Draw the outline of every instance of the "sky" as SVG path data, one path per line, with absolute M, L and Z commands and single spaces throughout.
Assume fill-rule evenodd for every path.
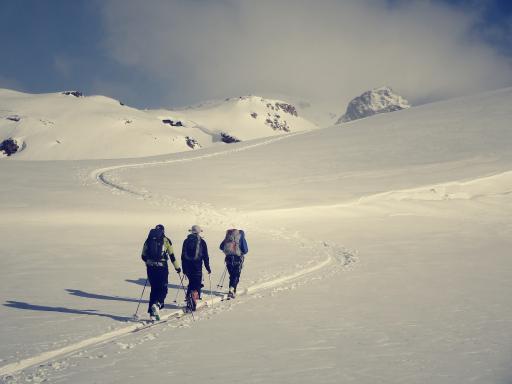
M 206 100 L 246 95 L 277 96 L 309 101 L 341 112 L 350 99 L 369 89 L 387 85 L 415 104 L 512 86 L 512 1 L 500 0 L 176 0 L 73 0 L 0 0 L 0 87 L 35 93 L 77 89 L 87 94 L 102 94 L 139 108 L 178 107 Z

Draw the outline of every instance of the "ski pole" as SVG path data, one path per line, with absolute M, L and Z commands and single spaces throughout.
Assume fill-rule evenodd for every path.
M 180 275 L 180 281 L 181 287 L 183 290 L 186 298 L 186 290 L 185 290 L 183 281 L 184 277 L 181 274 L 180 272 L 179 277 Z
M 218 284 L 217 283 L 217 288 L 222 288 L 223 286 L 224 281 L 227 271 L 227 266 L 226 266 L 223 273 L 222 274 Z
M 176 303 L 177 303 L 177 300 L 180 290 L 178 286 L 175 298 L 173 302 Z M 181 274 L 179 274 L 180 280 L 182 280 Z
M 138 317 L 138 310 L 140 306 L 145 289 L 148 281 L 148 279 L 146 279 L 145 282 L 143 290 L 137 306 L 136 312 L 134 313 L 133 317 L 136 318 Z
M 220 288 L 223 288 L 223 285 L 225 280 L 228 273 L 227 273 L 228 271 L 227 264 L 226 264 L 224 276 L 221 283 Z
M 226 271 L 224 269 L 223 273 L 222 273 L 218 283 L 216 287 L 219 288 L 220 288 L 220 285 Z
M 179 287 L 178 287 L 175 298 L 173 302 L 176 303 L 177 303 L 177 301 L 178 295 L 180 291 Z
M 213 305 L 214 303 L 212 289 L 211 278 L 210 274 L 208 274 L 209 280 L 210 295 L 212 302 L 212 307 L 213 309 Z
M 204 286 L 204 273 L 202 273 L 201 280 L 201 284 L 199 292 L 199 299 L 202 300 L 202 289 Z

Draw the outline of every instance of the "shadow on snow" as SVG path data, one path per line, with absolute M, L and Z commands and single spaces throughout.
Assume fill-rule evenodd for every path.
M 73 314 L 84 315 L 90 315 L 102 317 L 107 317 L 117 321 L 121 321 L 124 322 L 132 319 L 132 317 L 118 316 L 110 314 L 105 313 L 97 312 L 97 310 L 79 310 L 70 308 L 62 307 L 57 307 L 37 305 L 16 301 L 8 301 L 3 305 L 12 308 L 20 309 L 36 311 L 57 312 Z
M 121 301 L 137 303 L 140 301 L 134 298 L 129 298 L 117 296 L 110 296 L 98 294 L 91 293 L 80 290 L 72 289 L 65 289 L 69 294 L 80 297 L 93 299 L 113 301 Z M 166 308 L 174 309 L 181 308 L 181 307 L 171 304 L 165 304 Z M 143 299 L 140 304 L 146 304 L 150 301 Z
M 109 296 L 105 295 L 86 292 L 81 290 L 73 289 L 66 289 L 67 292 L 71 295 L 86 298 L 103 300 L 116 301 L 121 301 L 138 303 L 140 301 L 137 299 L 133 298 L 129 298 L 117 296 Z M 142 301 L 141 299 L 141 304 L 144 303 L 148 304 L 148 300 L 143 299 Z
M 97 310 L 91 309 L 83 310 L 63 307 L 31 304 L 25 302 L 8 300 L 3 305 L 7 307 L 19 309 L 36 311 L 57 312 L 81 315 L 88 315 L 111 318 L 116 321 L 120 321 L 124 322 L 132 319 L 132 316 L 119 316 L 111 314 L 99 312 Z M 134 298 L 115 296 L 111 296 L 87 292 L 76 289 L 65 289 L 69 294 L 75 296 L 89 299 L 113 301 L 118 301 L 138 303 L 138 299 Z M 125 280 L 143 286 L 145 282 L 145 279 L 139 279 L 137 280 Z M 177 309 L 182 307 L 178 305 L 166 303 L 165 307 L 169 309 Z M 181 286 L 173 285 L 169 285 L 170 288 L 174 288 L 181 289 Z M 140 304 L 147 304 L 149 300 L 142 299 Z
M 146 279 L 144 278 L 140 278 L 136 280 L 132 279 L 127 279 L 124 281 L 131 283 L 136 284 L 143 287 L 146 283 Z M 168 284 L 168 288 L 175 289 L 185 289 L 187 288 L 187 282 L 185 281 L 182 283 L 184 284 L 183 288 L 182 287 L 181 285 L 172 284 Z M 220 296 L 224 296 L 227 292 L 223 292 L 214 290 L 212 290 L 212 295 L 222 297 Z M 203 286 L 203 290 L 202 288 L 203 293 L 208 295 L 210 292 L 209 287 Z M 184 281 L 186 278 L 185 276 Z
M 39 305 L 18 301 L 10 300 L 3 304 L 3 305 L 7 307 L 19 309 L 36 311 L 57 312 L 81 315 L 88 315 L 111 318 L 111 319 L 124 322 L 132 319 L 132 316 L 120 316 L 99 312 L 93 309 L 82 310 L 63 307 Z M 118 301 L 138 303 L 139 299 L 116 296 L 111 296 L 87 292 L 76 289 L 65 289 L 69 294 L 75 296 L 89 299 L 113 301 Z M 146 278 L 140 278 L 136 280 L 128 279 L 125 281 L 142 286 L 146 283 Z M 183 308 L 175 303 L 171 304 L 166 303 L 165 307 L 169 309 L 176 309 Z M 172 289 L 183 289 L 181 285 L 169 284 L 168 287 Z M 215 296 L 222 296 L 226 293 L 215 291 L 210 292 Z M 209 295 L 210 293 L 209 289 L 203 289 L 203 294 Z M 143 299 L 140 304 L 147 304 L 148 300 Z M 147 288 L 150 289 L 149 285 Z
M 140 278 L 136 280 L 131 279 L 127 279 L 124 281 L 131 283 L 136 284 L 142 287 L 145 285 L 146 281 L 146 279 L 144 278 Z M 182 287 L 181 285 L 173 284 L 168 284 L 168 288 L 177 289 L 182 289 Z M 149 288 L 149 283 L 148 281 L 147 288 Z M 186 288 L 186 283 L 184 282 L 185 285 L 184 285 Z

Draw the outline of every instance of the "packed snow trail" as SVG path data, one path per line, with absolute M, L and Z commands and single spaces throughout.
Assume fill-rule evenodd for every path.
M 46 352 L 42 354 L 0 367 L 0 376 L 12 375 L 27 368 L 37 365 L 58 357 L 63 357 L 88 347 L 100 345 L 137 331 L 143 330 L 147 328 L 147 324 L 137 320 L 135 323 L 117 330 L 84 340 L 74 344 L 55 350 Z M 311 267 L 295 273 L 274 280 L 256 284 L 245 289 L 238 293 L 238 297 L 248 294 L 254 294 L 261 291 L 282 285 L 286 283 L 322 269 L 332 263 L 332 258 L 328 257 L 323 262 Z M 165 313 L 162 315 L 161 320 L 151 325 L 157 326 L 171 319 L 179 318 L 187 313 L 182 309 Z M 208 298 L 205 302 L 198 303 L 198 309 L 207 306 L 210 302 L 212 306 L 221 302 L 221 297 Z
M 285 135 L 272 138 L 259 142 L 234 148 L 227 150 L 209 153 L 201 155 L 184 158 L 180 158 L 167 160 L 158 160 L 146 162 L 116 165 L 97 169 L 92 172 L 91 176 L 103 184 L 117 190 L 134 194 L 144 197 L 144 196 L 132 191 L 131 191 L 120 185 L 108 180 L 105 175 L 111 171 L 123 169 L 147 167 L 148 166 L 178 163 L 202 160 L 214 157 L 222 156 L 244 151 L 276 142 L 285 139 L 307 133 L 309 131 L 304 131 L 302 132 L 292 133 Z
M 153 196 L 150 192 L 137 190 L 136 188 L 123 185 L 109 178 L 107 174 L 113 171 L 157 165 L 177 163 L 206 159 L 252 149 L 263 145 L 267 145 L 285 138 L 306 133 L 301 132 L 282 136 L 228 150 L 210 153 L 188 158 L 184 158 L 118 165 L 97 169 L 91 172 L 90 176 L 102 185 L 119 192 L 126 193 L 147 200 L 171 206 L 176 209 L 183 207 L 190 208 L 191 203 L 166 197 Z M 355 256 L 344 248 L 335 244 L 318 241 L 308 241 L 303 238 L 299 242 L 300 246 L 306 248 L 306 242 L 316 245 L 316 249 L 321 249 L 323 258 L 315 263 L 301 265 L 297 271 L 265 281 L 260 281 L 240 291 L 237 296 L 254 295 L 264 290 L 279 287 L 313 274 L 332 264 L 345 266 L 355 261 Z M 125 327 L 77 342 L 55 350 L 49 351 L 0 367 L 0 377 L 8 377 L 26 369 L 53 359 L 70 355 L 91 346 L 101 345 L 146 328 L 146 324 L 137 322 Z M 210 224 L 222 226 L 230 226 L 231 221 L 223 214 L 213 209 L 209 205 L 200 203 L 195 210 L 199 219 Z M 299 240 L 298 234 L 290 235 L 282 231 L 251 227 L 251 231 L 257 231 L 273 238 L 278 238 L 284 241 L 294 241 Z M 156 326 L 172 319 L 178 319 L 184 315 L 183 308 L 165 313 L 162 317 L 161 321 L 154 324 Z M 217 297 L 206 300 L 200 307 L 206 306 L 207 302 L 218 304 L 222 298 Z M 232 217 L 235 212 L 230 209 L 229 213 Z M 334 269 L 326 273 L 333 273 Z

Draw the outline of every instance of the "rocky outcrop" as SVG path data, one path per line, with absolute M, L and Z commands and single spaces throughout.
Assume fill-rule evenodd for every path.
M 6 119 L 11 121 L 18 122 L 22 119 L 21 118 L 19 115 L 9 115 L 11 116 L 7 116 Z
M 381 87 L 366 92 L 350 101 L 347 107 L 345 114 L 339 118 L 336 124 L 347 122 L 371 116 L 377 114 L 397 111 L 411 107 L 410 106 L 409 102 L 401 96 L 396 94 L 388 87 Z
M 176 127 L 182 127 L 184 126 L 182 122 L 180 121 L 174 121 L 170 119 L 165 119 L 161 121 L 165 124 L 167 124 Z
M 78 98 L 79 97 L 84 97 L 83 93 L 75 90 L 76 91 L 65 91 L 61 93 L 64 95 L 73 96 Z
M 201 146 L 198 141 L 194 138 L 189 136 L 186 136 L 185 138 L 187 146 L 188 146 L 192 149 L 197 149 L 201 148 Z
M 222 142 L 230 144 L 231 143 L 236 143 L 241 141 L 239 139 L 224 132 L 222 132 L 220 133 L 221 137 L 221 140 Z
M 20 148 L 15 139 L 10 138 L 5 140 L 0 143 L 0 152 L 3 152 L 5 155 L 10 156 L 16 153 Z
M 271 115 L 272 114 L 268 113 L 268 116 L 266 120 L 265 119 L 265 124 L 269 126 L 276 131 L 279 131 L 290 132 L 290 128 L 286 120 L 281 120 L 281 116 L 279 114 L 275 114 Z
M 266 104 L 267 108 L 277 112 L 280 111 L 284 111 L 282 112 L 287 113 L 293 116 L 298 116 L 297 110 L 296 109 L 293 105 L 285 103 L 280 102 L 277 102 L 273 103 L 268 103 Z

